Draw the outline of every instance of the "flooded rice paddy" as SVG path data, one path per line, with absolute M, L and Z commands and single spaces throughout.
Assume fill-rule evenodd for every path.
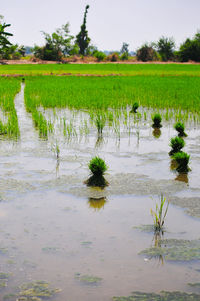
M 84 128 L 84 120 L 88 120 L 87 112 L 72 112 L 66 109 L 58 110 L 44 110 L 40 108 L 47 120 L 54 120 L 55 130 L 47 139 L 40 139 L 37 131 L 34 127 L 31 114 L 26 112 L 24 104 L 24 85 L 14 100 L 19 123 L 20 137 L 17 141 L 0 137 L 0 235 L 1 239 L 0 250 L 0 300 L 37 301 L 44 298 L 63 301 L 141 300 L 163 300 L 156 297 L 160 291 L 180 291 L 173 300 L 178 300 L 183 292 L 196 294 L 193 300 L 199 300 L 200 288 L 200 189 L 199 185 L 200 177 L 200 124 L 186 124 L 187 135 L 185 150 L 191 157 L 190 165 L 191 171 L 186 175 L 178 175 L 171 167 L 171 162 L 168 154 L 170 138 L 176 135 L 172 122 L 164 122 L 160 133 L 155 133 L 151 126 L 152 120 L 139 121 L 127 131 L 121 126 L 120 133 L 111 131 L 105 127 L 102 136 L 97 136 L 97 130 L 93 127 L 87 132 L 88 125 Z M 95 154 L 102 157 L 110 168 L 105 176 L 110 185 L 104 189 L 88 188 L 83 182 L 89 177 L 88 163 Z M 150 211 L 159 200 L 161 193 L 169 200 L 170 204 L 165 223 L 165 231 L 162 237 L 156 237 L 151 229 L 153 222 Z M 72 114 L 74 124 L 82 123 L 83 135 L 75 133 L 67 137 L 60 128 L 60 120 L 68 119 Z M 134 297 L 134 291 L 144 292 L 143 299 Z M 120 300 L 119 296 L 129 296 Z M 185 295 L 188 301 L 191 295 Z M 172 293 L 168 293 L 170 299 Z M 145 293 L 156 293 L 151 295 Z

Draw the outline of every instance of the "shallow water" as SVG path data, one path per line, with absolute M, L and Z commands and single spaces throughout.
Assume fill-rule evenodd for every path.
M 1 239 L 0 254 L 0 272 L 11 273 L 6 288 L 0 288 L 0 300 L 7 294 L 18 292 L 17 288 L 25 282 L 43 280 L 50 282 L 53 287 L 63 289 L 52 299 L 63 301 L 67 300 L 76 301 L 110 300 L 114 296 L 128 295 L 133 291 L 142 291 L 155 292 L 163 290 L 193 291 L 186 283 L 194 283 L 199 281 L 200 261 L 179 262 L 172 262 L 155 258 L 151 259 L 139 254 L 142 250 L 154 245 L 153 233 L 147 233 L 135 228 L 141 225 L 153 224 L 149 209 L 154 208 L 162 193 L 171 201 L 165 224 L 166 231 L 163 238 L 170 238 L 196 240 L 200 238 L 200 195 L 199 182 L 200 158 L 199 151 L 200 141 L 199 126 L 193 127 L 188 125 L 185 151 L 191 155 L 190 171 L 187 179 L 177 179 L 177 174 L 170 170 L 169 147 L 169 139 L 176 134 L 172 125 L 166 122 L 161 129 L 161 135 L 158 139 L 153 136 L 150 122 L 140 122 L 131 128 L 131 132 L 127 133 L 123 128 L 119 139 L 110 129 L 105 128 L 103 132 L 103 140 L 97 143 L 97 134 L 94 127 L 87 136 L 78 136 L 68 140 L 62 134 L 58 126 L 48 140 L 38 139 L 38 132 L 34 129 L 31 115 L 26 112 L 24 107 L 23 90 L 17 95 L 15 102 L 20 128 L 20 138 L 17 142 L 0 138 L 0 167 L 1 171 L 0 182 L 0 235 Z M 103 190 L 86 187 L 83 183 L 89 176 L 87 165 L 90 159 L 97 154 L 104 158 L 109 167 L 106 177 L 110 185 Z M 95 276 L 103 279 L 96 283 L 83 283 L 80 278 L 84 275 Z M 60 149 L 60 158 L 56 159 L 55 148 L 57 142 Z M 55 114 L 70 115 L 70 111 L 59 113 L 59 109 Z M 83 118 L 88 119 L 87 113 L 81 112 Z M 81 119 L 77 112 L 74 122 Z

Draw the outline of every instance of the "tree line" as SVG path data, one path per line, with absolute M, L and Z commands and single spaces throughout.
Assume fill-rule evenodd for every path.
M 63 25 L 50 34 L 42 31 L 42 33 L 45 39 L 45 43 L 43 47 L 35 45 L 31 50 L 35 58 L 43 60 L 56 61 L 61 61 L 63 58 L 73 56 L 92 56 L 98 61 L 110 60 L 114 62 L 120 60 L 130 60 L 129 46 L 127 43 L 123 42 L 120 52 L 114 52 L 107 55 L 103 52 L 98 50 L 95 46 L 91 44 L 91 40 L 88 35 L 87 26 L 87 16 L 90 5 L 86 5 L 84 13 L 83 22 L 80 28 L 80 32 L 75 36 L 70 35 L 69 22 Z M 174 38 L 162 37 L 156 42 L 150 43 L 146 43 L 139 48 L 137 50 L 135 54 L 137 60 L 146 62 L 147 61 L 169 61 L 186 62 L 191 61 L 200 62 L 200 33 L 199 31 L 191 38 L 187 38 L 176 51 L 175 44 Z M 7 24 L 3 21 L 3 17 L 0 15 L 0 59 L 18 59 L 26 55 L 27 48 L 22 45 L 14 44 L 10 44 L 9 37 L 13 35 L 7 31 L 7 28 L 11 26 L 11 24 Z

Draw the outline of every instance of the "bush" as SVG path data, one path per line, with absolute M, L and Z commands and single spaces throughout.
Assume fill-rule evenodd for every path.
M 187 153 L 183 152 L 178 152 L 174 154 L 173 157 L 174 158 L 178 165 L 178 167 L 176 169 L 178 172 L 185 173 L 189 171 L 190 170 L 188 166 L 189 161 L 190 157 Z
M 152 118 L 153 123 L 152 127 L 154 128 L 158 128 L 162 127 L 161 123 L 162 119 L 161 115 L 158 113 L 157 113 L 153 115 Z
M 157 56 L 156 51 L 152 48 L 154 47 L 147 45 L 149 44 L 144 44 L 142 47 L 137 50 L 136 54 L 137 60 L 145 62 L 148 61 L 152 61 L 157 60 Z
M 96 57 L 98 61 L 98 62 L 102 61 L 106 58 L 106 54 L 105 53 L 100 51 L 96 51 L 94 54 L 94 57 Z
M 174 53 L 175 43 L 173 39 L 174 38 L 161 37 L 157 43 L 156 45 L 158 53 L 160 54 L 162 61 L 168 61 L 173 59 L 174 57 Z
M 200 32 L 197 32 L 193 39 L 191 39 L 187 38 L 185 42 L 180 46 L 180 49 L 178 53 L 178 57 L 180 61 L 185 62 L 189 61 L 190 60 L 198 62 L 200 62 Z
M 113 62 L 117 62 L 119 59 L 119 54 L 116 52 L 115 52 L 111 54 L 106 58 L 110 61 Z
M 128 57 L 128 53 L 124 52 L 120 57 L 121 60 L 123 61 L 128 60 L 129 56 Z
M 185 136 L 186 138 L 187 134 L 183 131 L 185 131 L 185 127 L 183 123 L 179 122 L 177 122 L 174 126 L 175 130 L 179 133 L 178 136 L 180 137 L 184 137 Z
M 180 152 L 183 147 L 185 146 L 185 142 L 184 141 L 181 137 L 174 137 L 176 138 L 171 138 L 170 143 L 170 147 L 172 148 L 170 152 L 169 153 L 170 156 L 174 155 L 176 153 Z

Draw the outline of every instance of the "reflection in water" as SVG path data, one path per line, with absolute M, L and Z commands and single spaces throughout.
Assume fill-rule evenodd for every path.
M 177 165 L 178 167 L 176 160 L 172 159 L 171 158 L 170 165 L 170 170 L 174 171 L 175 169 L 176 171 Z
M 161 135 L 161 131 L 160 128 L 154 128 L 153 132 L 152 133 L 154 137 L 158 139 Z
M 153 258 L 158 261 L 158 264 L 164 265 L 164 258 L 162 252 L 162 240 L 164 235 L 164 231 L 159 231 L 161 232 L 155 231 L 154 234 L 151 247 L 152 252 L 151 252 L 152 254 L 149 259 L 151 260 Z
M 179 173 L 177 177 L 176 176 L 175 180 L 187 183 L 187 185 L 189 181 L 188 178 L 188 174 L 186 173 Z
M 100 198 L 89 198 L 88 203 L 90 208 L 94 208 L 95 211 L 100 211 L 98 210 L 104 209 L 104 206 L 106 202 L 107 202 L 106 197 L 102 197 Z
M 56 166 L 56 177 L 60 176 L 59 175 L 60 159 L 58 158 L 57 157 Z
M 95 148 L 99 148 L 103 146 L 105 142 L 105 141 L 102 135 L 101 134 L 97 136 L 97 139 L 95 144 Z
M 84 182 L 87 186 L 92 187 L 99 187 L 103 189 L 104 188 L 109 185 L 109 184 L 104 177 L 105 176 L 97 176 L 93 175 L 90 177 Z

